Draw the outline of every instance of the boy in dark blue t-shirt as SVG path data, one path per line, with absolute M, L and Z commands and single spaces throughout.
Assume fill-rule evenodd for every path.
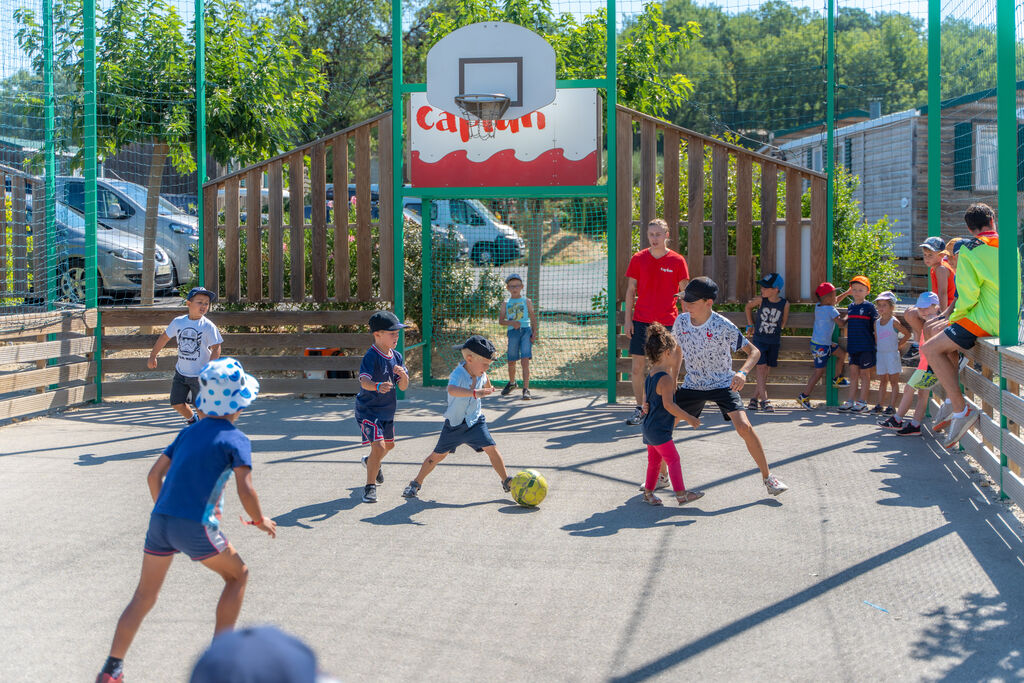
M 123 681 L 123 658 L 144 618 L 155 602 L 174 555 L 181 551 L 222 576 L 225 585 L 216 609 L 215 634 L 233 629 L 241 608 L 248 572 L 245 563 L 219 529 L 224 486 L 234 471 L 236 476 L 239 499 L 252 520 L 250 524 L 276 537 L 276 523 L 263 514 L 251 477 L 251 442 L 234 424 L 240 413 L 258 396 L 259 384 L 234 358 L 222 358 L 210 362 L 203 368 L 198 378 L 200 389 L 195 405 L 206 417 L 181 431 L 152 467 L 146 479 L 155 503 L 146 537 L 140 581 L 133 597 L 119 619 L 107 661 L 97 678 L 98 683 Z
M 379 311 L 370 316 L 369 325 L 374 341 L 364 356 L 360 367 L 359 380 L 361 388 L 356 397 L 355 418 L 360 428 L 363 445 L 370 445 L 370 453 L 360 458 L 366 470 L 366 481 L 362 501 L 369 503 L 377 503 L 376 484 L 382 484 L 384 480 L 381 463 L 386 454 L 395 446 L 394 418 L 397 405 L 396 387 L 404 391 L 408 388 L 409 378 L 402 355 L 396 349 L 401 329 L 405 327 L 391 311 Z
M 878 316 L 877 308 L 865 299 L 870 291 L 870 281 L 866 276 L 858 275 L 851 279 L 848 293 L 853 299 L 847 310 L 847 349 L 850 371 L 850 398 L 839 407 L 840 411 L 863 412 L 868 410 L 867 400 L 873 369 L 876 364 L 876 344 L 874 324 Z

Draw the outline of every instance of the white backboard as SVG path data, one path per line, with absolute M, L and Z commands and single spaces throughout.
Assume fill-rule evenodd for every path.
M 555 53 L 551 45 L 539 35 L 521 26 L 504 22 L 481 22 L 458 29 L 443 38 L 430 49 L 426 59 L 427 101 L 434 107 L 456 114 L 461 113 L 454 98 L 461 94 L 504 94 L 510 98 L 510 106 L 501 118 L 507 120 L 521 117 L 553 102 L 555 98 Z

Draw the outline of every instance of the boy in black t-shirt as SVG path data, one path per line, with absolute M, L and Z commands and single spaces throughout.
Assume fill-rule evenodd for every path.
M 865 299 L 870 292 L 870 280 L 865 276 L 859 275 L 851 278 L 849 293 L 854 300 L 848 307 L 846 328 L 847 332 L 847 347 L 850 371 L 850 398 L 839 407 L 840 411 L 863 412 L 868 410 L 867 399 L 874 367 L 876 363 L 876 344 L 874 324 L 878 316 L 877 308 Z
M 777 273 L 769 273 L 758 281 L 761 291 L 761 296 L 752 298 L 746 306 L 745 311 L 747 322 L 745 333 L 752 336 L 751 341 L 761 354 L 756 368 L 757 394 L 749 401 L 748 410 L 755 411 L 759 409 L 768 412 L 774 412 L 774 408 L 768 399 L 766 383 L 771 367 L 777 367 L 780 347 L 782 330 L 787 324 L 789 312 L 789 302 L 779 294 L 784 283 L 783 277 Z

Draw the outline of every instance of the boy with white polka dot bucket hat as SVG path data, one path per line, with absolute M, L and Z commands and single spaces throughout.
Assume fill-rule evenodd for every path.
M 240 362 L 230 356 L 211 361 L 204 366 L 199 377 L 200 391 L 196 401 L 196 409 L 206 415 L 222 417 L 235 413 L 251 404 L 259 393 L 259 382 L 252 376 L 245 373 Z

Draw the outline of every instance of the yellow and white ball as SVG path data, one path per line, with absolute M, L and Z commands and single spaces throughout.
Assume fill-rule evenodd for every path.
M 521 471 L 515 475 L 510 483 L 512 497 L 518 504 L 528 507 L 535 507 L 543 501 L 548 491 L 548 485 L 545 479 L 538 471 L 530 469 Z

